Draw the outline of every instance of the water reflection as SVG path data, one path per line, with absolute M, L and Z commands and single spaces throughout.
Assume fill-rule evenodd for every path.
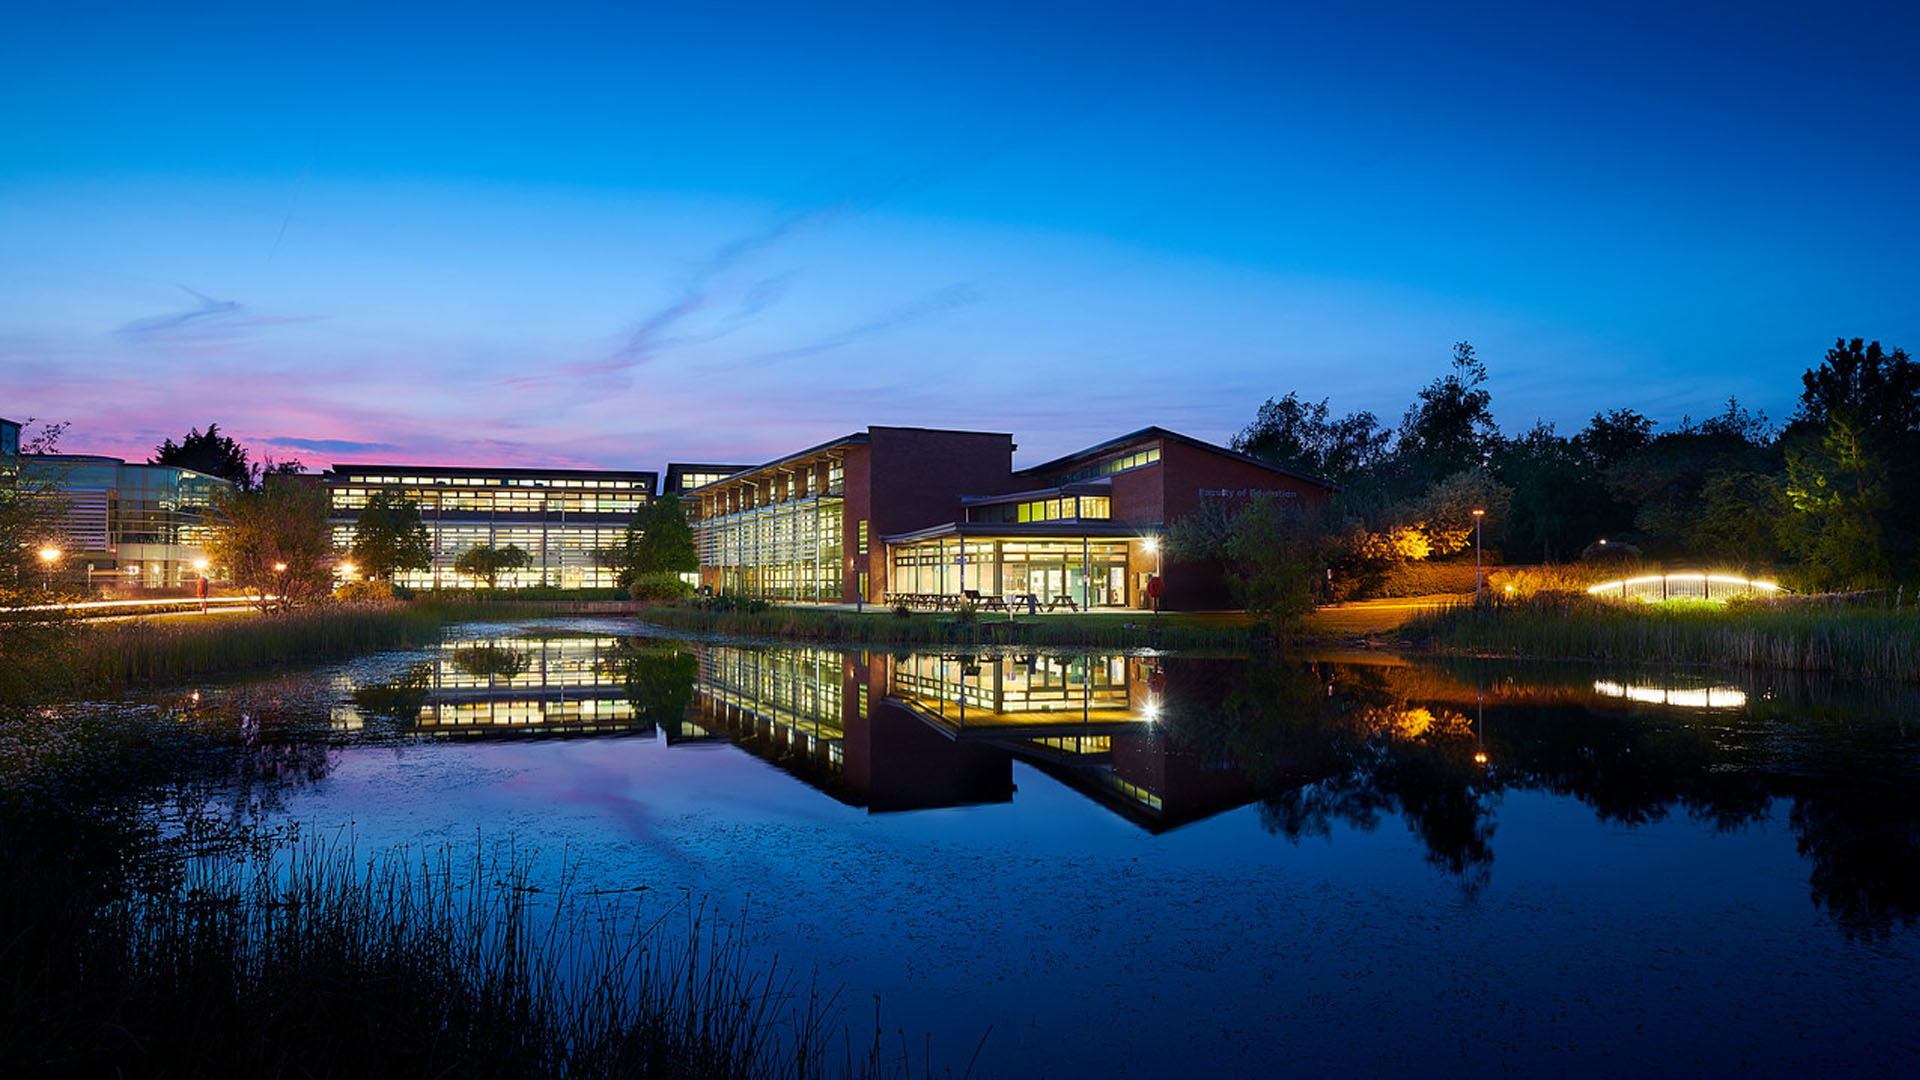
M 1017 761 L 1030 766 L 1153 834 L 1254 803 L 1265 830 L 1292 841 L 1402 821 L 1432 866 L 1473 892 L 1492 879 L 1503 796 L 1520 791 L 1578 800 L 1605 824 L 1633 829 L 1680 818 L 1726 833 L 1784 816 L 1809 869 L 1811 898 L 1851 932 L 1877 933 L 1920 916 L 1920 747 L 1900 719 L 1913 707 L 1907 691 L 1880 686 L 1855 694 L 1814 683 L 1622 673 L 1596 680 L 1586 668 L 1138 657 L 1109 654 L 970 655 L 900 654 L 581 636 L 452 643 L 389 680 L 349 686 L 335 726 L 352 729 L 388 717 L 408 731 L 466 735 L 661 733 L 670 753 L 691 744 L 727 742 L 760 757 L 841 802 L 879 812 L 1011 802 Z
M 497 736 L 514 734 L 573 735 L 647 732 L 657 720 L 634 700 L 659 695 L 637 693 L 633 684 L 637 675 L 627 637 L 565 636 L 542 638 L 504 638 L 448 642 L 396 678 L 357 685 L 350 675 L 342 675 L 344 704 L 334 712 L 334 727 L 341 732 L 361 731 L 371 720 L 391 720 L 417 733 L 469 736 Z

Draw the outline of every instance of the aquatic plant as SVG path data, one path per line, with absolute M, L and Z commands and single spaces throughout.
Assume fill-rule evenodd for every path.
M 1617 604 L 1562 594 L 1543 593 L 1529 599 L 1450 607 L 1420 614 L 1403 626 L 1403 637 L 1447 651 L 1541 658 L 1565 658 L 1652 663 L 1715 664 L 1866 676 L 1912 681 L 1920 680 L 1920 612 L 1913 609 L 1836 607 L 1804 602 Z

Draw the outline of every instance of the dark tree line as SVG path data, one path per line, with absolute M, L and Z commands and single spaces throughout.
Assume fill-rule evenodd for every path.
M 1805 589 L 1867 589 L 1920 581 L 1920 369 L 1903 350 L 1857 339 L 1839 341 L 1804 375 L 1797 410 L 1783 426 L 1731 399 L 1722 413 L 1700 421 L 1688 418 L 1665 430 L 1632 407 L 1598 411 L 1580 431 L 1565 436 L 1544 421 L 1509 437 L 1493 421 L 1486 368 L 1466 342 L 1457 344 L 1449 371 L 1420 390 L 1396 428 L 1367 411 L 1335 416 L 1326 400 L 1310 402 L 1293 393 L 1267 401 L 1232 445 L 1245 453 L 1346 485 L 1326 523 L 1326 561 L 1353 581 L 1397 562 L 1438 557 L 1462 550 L 1473 504 L 1488 510 L 1484 540 L 1503 549 L 1509 561 L 1567 562 L 1606 548 L 1668 563 L 1782 572 Z

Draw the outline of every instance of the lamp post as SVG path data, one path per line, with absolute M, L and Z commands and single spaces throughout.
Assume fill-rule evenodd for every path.
M 1485 513 L 1484 509 L 1474 509 L 1472 513 L 1474 520 L 1474 525 L 1476 560 L 1476 581 L 1475 602 L 1477 607 L 1481 602 L 1483 589 L 1482 576 L 1481 530 Z
M 63 555 L 62 550 L 56 546 L 48 545 L 40 549 L 38 554 L 43 564 L 43 591 L 50 594 L 51 588 L 51 576 L 54 565 Z
M 1154 613 L 1157 619 L 1160 602 L 1160 592 L 1164 587 L 1161 581 L 1162 574 L 1161 545 L 1158 536 L 1150 536 L 1145 539 L 1143 545 L 1145 552 L 1155 555 L 1155 570 L 1153 580 L 1149 585 L 1149 593 L 1154 605 Z

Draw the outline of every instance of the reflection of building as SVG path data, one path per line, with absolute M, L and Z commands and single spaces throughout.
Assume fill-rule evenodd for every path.
M 1157 724 L 1162 696 L 1151 688 L 1157 676 L 1152 660 L 1114 655 L 1007 657 L 853 654 L 803 647 L 757 648 L 702 646 L 694 715 L 687 727 L 695 737 L 719 734 L 848 803 L 882 811 L 1010 801 L 1014 760 L 1024 760 L 1144 828 L 1159 832 L 1242 804 L 1251 798 L 1251 784 L 1235 765 L 1174 746 Z
M 356 706 L 335 717 L 339 727 L 359 727 L 370 715 L 385 715 L 424 733 L 476 736 L 627 733 L 651 729 L 626 691 L 620 667 L 624 638 L 565 638 L 446 641 L 426 663 L 387 683 L 347 687 Z
M 1167 608 L 1219 607 L 1227 600 L 1218 571 L 1162 562 L 1154 543 L 1168 523 L 1195 512 L 1208 500 L 1239 502 L 1260 494 L 1317 507 L 1336 486 L 1159 428 L 1149 428 L 1016 473 L 1011 466 L 1012 438 L 1003 434 L 875 426 L 724 478 L 696 490 L 695 526 L 704 584 L 777 599 L 916 603 L 968 596 L 990 603 L 1030 597 L 1046 607 L 1123 608 L 1150 606 L 1145 583 L 1156 570 L 1164 571 Z
M 636 510 L 652 502 L 656 474 L 650 471 L 620 471 L 364 465 L 336 465 L 322 477 L 330 493 L 335 545 L 350 546 L 358 514 L 376 492 L 387 491 L 417 503 L 432 544 L 432 567 L 425 571 L 404 571 L 395 575 L 396 584 L 418 588 L 450 588 L 483 586 L 485 581 L 456 573 L 453 567 L 460 555 L 475 547 L 519 546 L 532 557 L 529 569 L 501 574 L 499 585 L 518 587 L 544 584 L 566 588 L 613 587 L 617 570 L 596 559 L 595 550 L 618 547 Z
M 111 456 L 63 455 L 27 455 L 15 459 L 27 483 L 47 485 L 59 506 L 59 527 L 63 549 L 62 572 L 69 581 L 82 581 L 90 587 L 115 584 L 142 587 L 179 587 L 199 577 L 193 562 L 203 557 L 207 515 L 216 491 L 233 487 L 229 481 L 176 466 L 135 464 Z

